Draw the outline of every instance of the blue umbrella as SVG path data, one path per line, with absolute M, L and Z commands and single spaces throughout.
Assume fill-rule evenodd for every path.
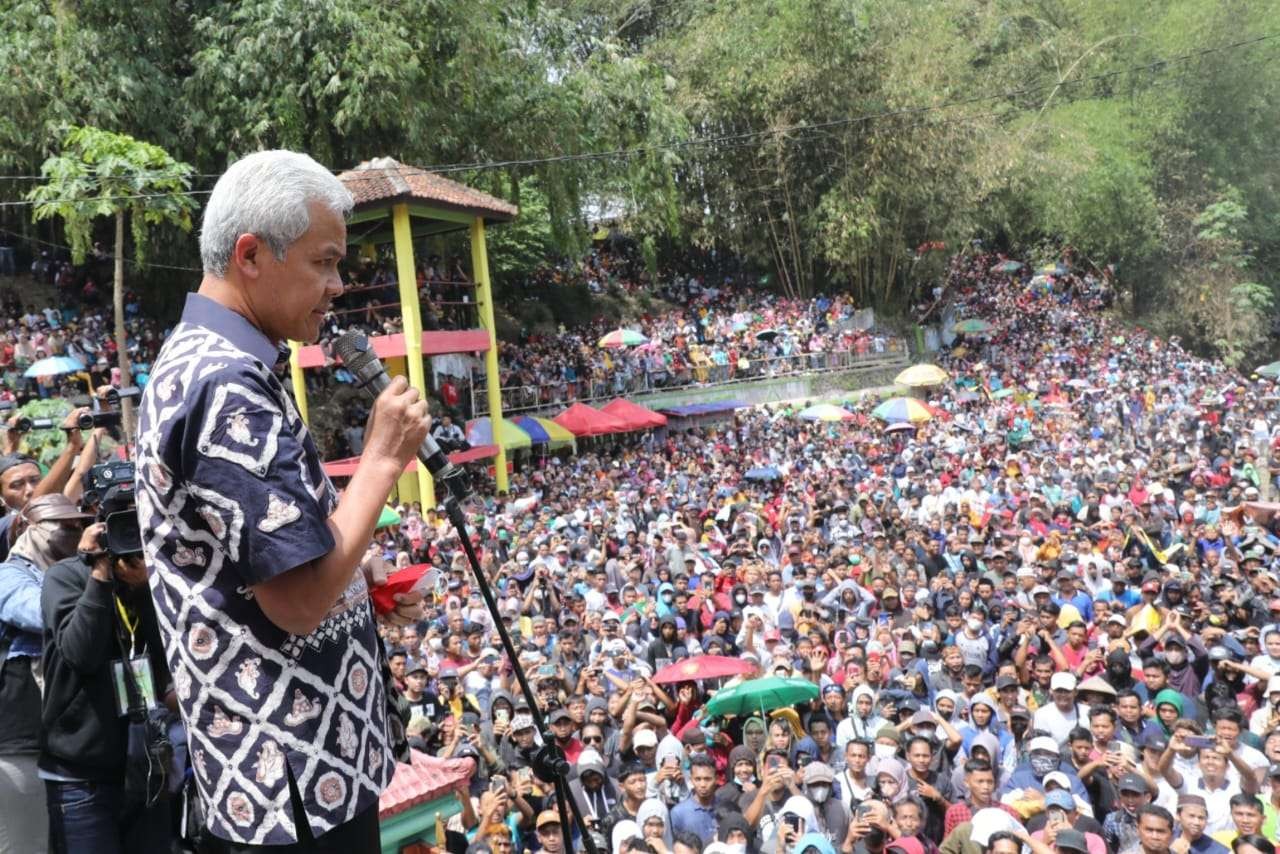
M 74 358 L 67 356 L 54 356 L 39 360 L 30 365 L 24 373 L 25 377 L 32 378 L 53 376 L 83 371 L 86 367 L 81 362 Z
M 770 466 L 771 467 L 759 467 L 750 469 L 745 473 L 744 478 L 748 480 L 768 481 L 780 479 L 781 473 L 778 468 Z

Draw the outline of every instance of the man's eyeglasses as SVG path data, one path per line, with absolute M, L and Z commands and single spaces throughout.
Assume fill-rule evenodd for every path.
M 583 736 L 582 741 L 585 744 L 603 744 L 604 740 L 603 736 L 597 735 L 591 736 Z

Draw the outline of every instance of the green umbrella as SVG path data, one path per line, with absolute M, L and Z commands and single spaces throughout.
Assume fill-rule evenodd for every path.
M 1015 393 L 1014 389 L 1007 387 L 998 390 L 992 393 L 992 398 L 997 400 L 1007 398 Z
M 1278 360 L 1258 367 L 1255 372 L 1260 375 L 1274 379 L 1280 378 L 1280 360 Z
M 375 527 L 380 528 L 397 525 L 401 522 L 401 517 L 395 510 L 388 506 L 384 506 L 381 511 Z
M 991 324 L 985 321 L 978 319 L 969 319 L 961 321 L 955 325 L 955 331 L 966 334 L 979 334 L 987 332 L 991 329 Z
M 787 678 L 776 676 L 768 676 L 744 682 L 717 692 L 707 704 L 704 718 L 723 716 L 745 716 L 758 711 L 764 712 L 791 706 L 819 698 L 819 686 L 803 678 Z

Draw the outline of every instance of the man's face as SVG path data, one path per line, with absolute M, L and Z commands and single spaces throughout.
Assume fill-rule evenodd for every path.
M 1074 762 L 1078 768 L 1088 763 L 1090 754 L 1093 748 L 1093 744 L 1091 740 L 1079 739 L 1069 743 Z
M 1100 746 L 1104 745 L 1110 741 L 1114 735 L 1115 730 L 1115 726 L 1110 717 L 1106 715 L 1099 715 L 1090 719 L 1090 728 L 1094 743 Z
M 1138 834 L 1140 843 L 1147 854 L 1157 854 L 1157 852 L 1167 852 L 1172 838 L 1172 829 L 1169 823 L 1159 816 L 1147 814 L 1141 817 L 1138 823 Z
M 1261 828 L 1263 816 L 1255 807 L 1249 804 L 1231 806 L 1230 810 L 1232 820 L 1237 831 L 1242 835 L 1258 833 Z
M 420 694 L 424 692 L 427 684 L 427 675 L 425 671 L 421 670 L 416 670 L 412 673 L 404 676 L 408 689 L 415 694 Z
M 626 795 L 635 800 L 644 800 L 647 789 L 647 777 L 643 774 L 632 774 L 623 781 L 623 787 Z
M 1057 689 L 1052 691 L 1052 696 L 1054 704 L 1062 711 L 1069 711 L 1074 703 L 1075 692 L 1063 689 Z
M 405 671 L 406 660 L 404 655 L 394 655 L 389 658 L 388 663 L 390 671 L 394 677 L 401 679 L 405 677 L 404 669 Z
M 1216 736 L 1220 739 L 1224 741 L 1234 750 L 1237 746 L 1240 733 L 1240 727 L 1235 721 L 1227 720 L 1220 720 L 1215 723 L 1214 731 Z
M 1051 679 L 1054 672 L 1054 666 L 1050 663 L 1041 662 L 1035 664 L 1033 669 L 1035 678 L 1037 683 L 1043 686 L 1047 686 Z
M 262 331 L 273 341 L 294 340 L 310 342 L 317 340 L 324 317 L 334 299 L 341 295 L 343 287 L 339 266 L 346 250 L 346 226 L 343 218 L 320 202 L 310 202 L 308 206 L 310 227 L 287 251 L 283 261 L 277 260 L 265 242 L 255 237 L 250 251 L 246 253 L 243 269 L 250 280 L 246 299 Z
M 845 753 L 847 766 L 852 770 L 855 776 L 861 776 L 864 772 L 869 761 L 869 752 L 867 746 L 860 742 L 851 742 L 847 745 Z
M 1131 815 L 1136 814 L 1139 809 L 1148 802 L 1149 796 L 1145 793 L 1126 791 L 1122 791 L 1119 796 L 1122 807 Z
M 914 771 L 918 774 L 924 774 L 928 772 L 930 763 L 932 759 L 932 751 L 924 744 L 920 742 L 916 742 L 912 744 L 907 753 L 907 758 Z
M 710 798 L 716 789 L 716 774 L 714 768 L 703 765 L 693 766 L 691 773 L 691 784 L 695 796 L 704 800 Z
M 1186 805 L 1178 809 L 1178 815 L 1183 827 L 1183 836 L 1192 842 L 1200 838 L 1207 825 L 1207 809 L 1198 805 Z
M 1143 674 L 1143 680 L 1149 691 L 1154 694 L 1163 689 L 1167 683 L 1167 679 L 1162 669 L 1158 667 L 1149 667 L 1144 669 Z
M 556 854 L 563 850 L 563 841 L 559 823 L 548 823 L 537 828 L 536 832 L 539 844 L 542 850 Z
M 0 496 L 7 507 L 13 510 L 21 510 L 30 500 L 33 493 L 41 478 L 40 470 L 35 463 L 21 463 L 10 468 L 0 475 Z

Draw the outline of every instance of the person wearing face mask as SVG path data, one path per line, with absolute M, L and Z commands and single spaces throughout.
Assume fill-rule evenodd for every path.
M 726 806 L 736 810 L 739 802 L 744 794 L 754 794 L 758 785 L 756 777 L 756 764 L 755 755 L 750 748 L 744 745 L 737 745 L 730 751 L 727 772 L 727 781 L 717 790 L 715 798 L 717 805 Z
M 1008 778 L 1003 780 L 998 790 L 1000 801 L 1007 802 L 1011 799 L 1017 800 L 1020 793 L 1044 790 L 1044 777 L 1053 772 L 1061 772 L 1067 779 L 1072 795 L 1087 805 L 1092 806 L 1085 788 L 1069 763 L 1064 763 L 1061 758 L 1059 744 L 1050 736 L 1036 736 L 1029 741 L 1027 760 L 1018 764 Z
M 41 592 L 44 572 L 60 561 L 75 555 L 80 550 L 95 550 L 102 525 L 84 526 L 90 518 L 61 493 L 33 498 L 19 513 L 25 528 L 0 566 L 0 666 L 0 719 L 5 723 L 0 738 L 0 822 L 14 851 L 42 851 L 47 847 L 48 821 L 44 788 L 37 776 L 36 762 L 41 738 L 43 623 L 41 611 Z
M 850 815 L 840 798 L 832 796 L 835 776 L 832 768 L 823 762 L 812 762 L 804 768 L 804 794 L 814 806 L 814 822 L 808 827 L 809 831 L 818 832 L 833 843 L 844 839 L 847 833 Z

